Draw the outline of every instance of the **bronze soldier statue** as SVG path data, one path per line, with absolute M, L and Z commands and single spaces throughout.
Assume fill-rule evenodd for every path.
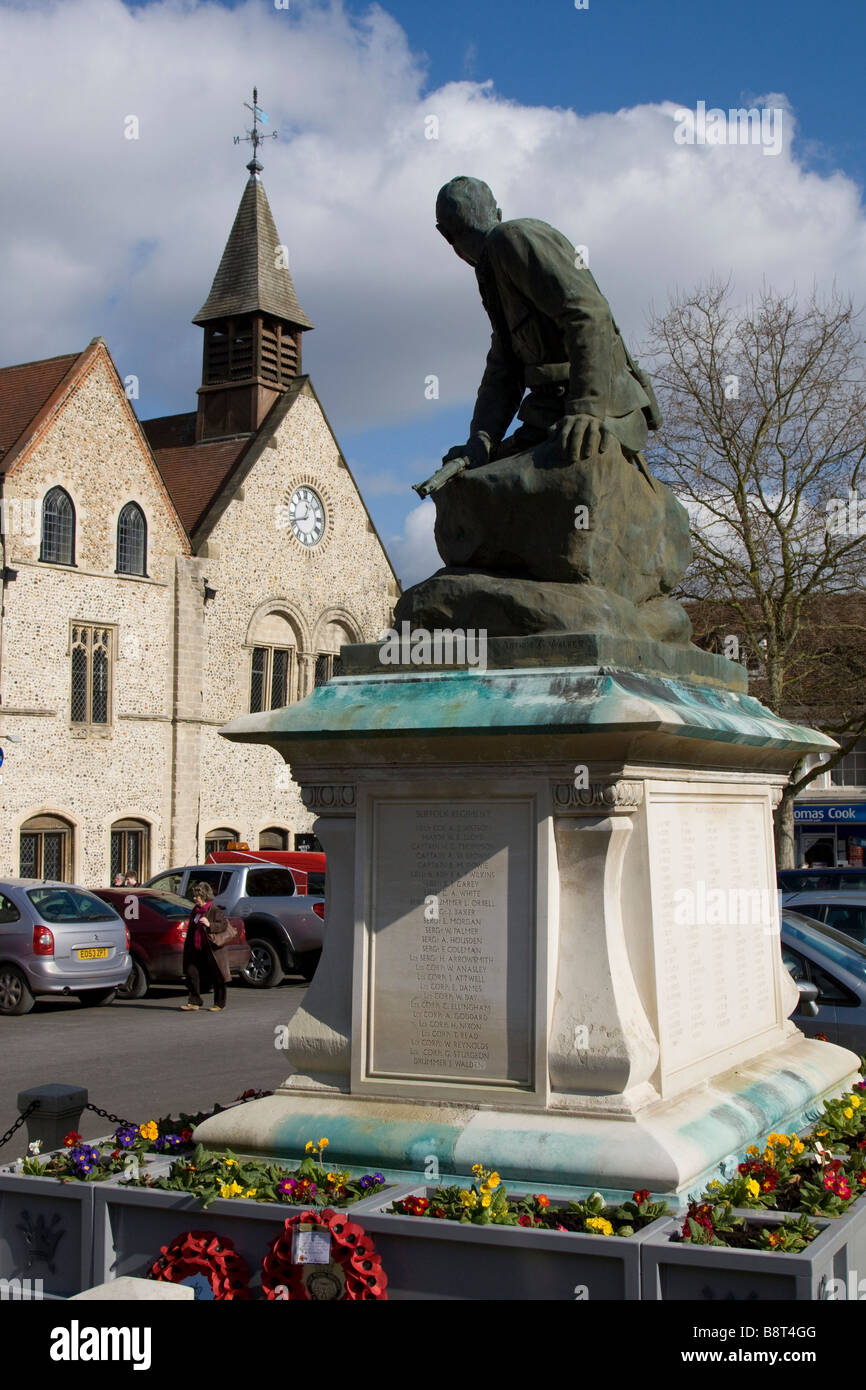
M 436 203 L 437 228 L 462 259 L 474 267 L 483 303 L 492 324 L 492 338 L 467 442 L 448 451 L 443 469 L 415 489 L 424 497 L 462 470 L 526 451 L 549 439 L 565 463 L 605 453 L 613 436 L 626 456 L 645 468 L 640 452 L 650 430 L 662 422 L 650 379 L 632 360 L 595 279 L 566 237 L 542 220 L 525 218 L 505 222 L 487 183 L 461 175 L 441 188 Z M 522 423 L 510 437 L 504 437 L 516 413 Z

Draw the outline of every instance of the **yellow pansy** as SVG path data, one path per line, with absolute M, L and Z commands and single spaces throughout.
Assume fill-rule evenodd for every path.
M 852 1095 L 849 1098 L 849 1104 L 855 1108 L 859 1108 L 861 1103 L 859 1097 Z
M 323 1149 L 328 1146 L 329 1142 L 328 1138 L 320 1138 L 318 1145 L 319 1149 Z
M 854 1115 L 854 1111 L 851 1107 L 847 1107 L 843 1110 L 843 1114 L 846 1119 L 852 1119 Z
M 490 1173 L 488 1179 L 488 1183 L 491 1189 L 495 1189 L 501 1183 L 500 1175 L 496 1171 Z
M 155 1121 L 151 1121 L 139 1126 L 139 1132 L 142 1138 L 149 1140 L 156 1140 L 159 1135 L 158 1127 Z
M 760 1152 L 757 1146 L 752 1145 L 748 1147 L 746 1151 L 748 1155 L 757 1156 Z
M 757 1198 L 760 1194 L 760 1186 L 756 1180 L 751 1178 L 747 1181 L 746 1186 L 747 1190 L 753 1198 Z
M 462 1188 L 459 1193 L 459 1197 L 461 1202 L 464 1207 L 472 1207 L 476 1205 L 476 1194 L 473 1192 Z
M 796 1139 L 792 1142 L 791 1151 L 793 1155 L 798 1155 L 804 1152 L 805 1146 L 801 1140 Z
M 492 1199 L 489 1193 L 481 1197 L 481 1204 L 482 1208 L 489 1208 Z
M 248 1190 L 243 1194 L 247 1198 L 252 1198 L 256 1197 L 257 1193 L 257 1189 L 253 1188 Z
M 483 1174 L 484 1170 L 483 1165 L 478 1163 L 473 1165 L 472 1166 L 472 1172 L 477 1175 Z
M 826 1137 L 828 1133 L 828 1129 L 816 1130 L 816 1135 L 819 1137 Z
M 329 1182 L 334 1183 L 337 1181 L 336 1176 L 333 1172 L 328 1172 L 326 1175 L 326 1180 Z
M 313 1151 L 316 1147 L 312 1141 L 307 1141 L 305 1148 L 305 1152 L 309 1153 Z
M 613 1227 L 611 1223 L 602 1217 L 594 1217 L 588 1219 L 586 1223 L 587 1229 L 608 1236 L 613 1235 Z
M 228 1158 L 223 1159 L 224 1166 L 231 1168 L 232 1167 L 237 1166 L 237 1160 Z
M 220 1189 L 220 1196 L 224 1198 L 231 1198 L 242 1194 L 243 1192 L 241 1185 L 234 1181 L 230 1184 L 223 1184 Z

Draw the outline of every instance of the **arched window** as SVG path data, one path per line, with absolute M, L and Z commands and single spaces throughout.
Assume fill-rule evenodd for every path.
M 115 821 L 111 828 L 110 863 L 110 879 L 112 883 L 118 874 L 134 876 L 140 885 L 149 877 L 149 825 L 145 822 L 133 819 Z
M 288 618 L 279 612 L 271 612 L 259 618 L 251 637 L 252 651 L 250 674 L 250 712 L 254 713 L 283 707 L 295 700 L 297 685 L 296 634 Z
M 72 880 L 73 827 L 66 821 L 57 816 L 45 814 L 31 818 L 20 828 L 19 845 L 19 871 L 21 877 L 47 879 L 67 882 Z
M 289 832 L 279 827 L 270 827 L 259 832 L 258 845 L 259 850 L 289 850 Z
M 147 529 L 146 522 L 142 509 L 134 502 L 129 502 L 121 509 L 117 526 L 117 573 L 141 575 L 146 575 Z
M 341 647 L 357 640 L 348 629 L 346 625 L 338 620 L 333 620 L 325 625 L 319 632 L 314 672 L 314 686 L 317 687 L 326 683 L 334 676 L 341 674 L 342 664 L 340 653 Z
M 75 509 L 69 496 L 63 488 L 58 486 L 49 490 L 44 499 L 42 511 L 42 540 L 40 554 L 40 560 L 53 563 L 74 565 L 75 529 Z
M 226 850 L 230 842 L 237 842 L 240 838 L 236 830 L 225 827 L 220 827 L 207 833 L 205 837 L 205 857 L 211 853 Z

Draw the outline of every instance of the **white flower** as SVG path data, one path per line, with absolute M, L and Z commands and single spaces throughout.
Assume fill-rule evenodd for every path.
M 42 1140 L 36 1140 L 28 1143 L 28 1150 L 31 1155 L 36 1156 L 40 1154 L 42 1146 Z

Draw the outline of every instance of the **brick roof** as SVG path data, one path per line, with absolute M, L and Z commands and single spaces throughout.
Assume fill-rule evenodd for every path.
M 5 471 L 5 460 L 10 458 L 12 447 L 26 431 L 35 417 L 48 401 L 81 354 L 74 353 L 52 358 L 8 367 L 0 369 L 0 472 Z
M 185 417 L 177 416 L 142 422 L 142 427 L 153 449 L 158 466 L 175 507 L 188 534 L 192 535 L 200 519 L 221 489 L 236 462 L 255 436 L 245 435 L 223 440 L 187 444 L 168 447 L 156 447 L 151 436 L 151 425 L 157 425 L 156 437 L 165 435 L 166 422 L 174 418 L 180 422 Z
M 302 329 L 312 329 L 312 325 L 299 305 L 288 268 L 277 264 L 281 244 L 263 185 L 255 174 L 247 182 L 209 297 L 192 322 L 202 325 L 210 321 L 261 311 L 285 320 Z

